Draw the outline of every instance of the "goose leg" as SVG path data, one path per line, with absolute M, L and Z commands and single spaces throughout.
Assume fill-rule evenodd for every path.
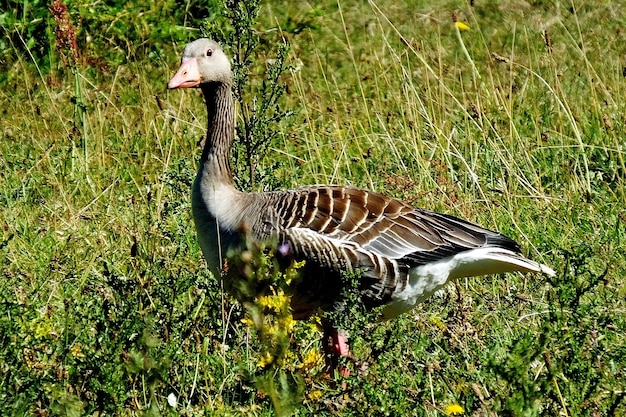
M 335 327 L 325 320 L 324 319 L 323 324 L 324 337 L 323 335 L 323 344 L 326 360 L 326 364 L 329 374 L 333 375 L 336 369 L 342 377 L 348 377 L 350 374 L 350 370 L 338 362 L 342 356 L 351 359 L 355 359 L 349 350 L 349 345 L 346 337 L 341 330 L 336 329 Z

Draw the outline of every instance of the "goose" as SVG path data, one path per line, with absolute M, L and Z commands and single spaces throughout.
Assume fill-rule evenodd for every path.
M 217 42 L 202 37 L 185 46 L 179 69 L 167 84 L 168 89 L 199 88 L 203 93 L 208 115 L 207 133 L 192 191 L 192 213 L 201 249 L 214 276 L 219 277 L 224 254 L 242 242 L 244 231 L 255 240 L 278 238 L 282 252 L 286 249 L 292 259 L 305 261 L 300 282 L 293 290 L 291 306 L 295 318 L 305 318 L 315 307 L 330 311 L 338 305 L 337 295 L 341 293 L 342 278 L 347 273 L 358 273 L 360 298 L 367 308 L 381 307 L 383 319 L 389 319 L 408 311 L 448 283 L 458 278 L 518 271 L 555 275 L 550 267 L 524 257 L 517 242 L 499 233 L 455 217 L 426 210 L 382 194 L 353 187 L 333 185 L 314 185 L 283 191 L 252 193 L 241 192 L 235 188 L 230 166 L 230 152 L 235 136 L 235 110 L 232 91 L 233 77 L 229 60 Z M 349 356 L 347 338 L 338 331 L 329 331 L 331 350 L 338 355 Z

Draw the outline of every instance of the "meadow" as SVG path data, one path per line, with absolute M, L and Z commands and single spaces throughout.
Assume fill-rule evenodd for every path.
M 43 2 L 10 2 L 0 17 L 0 265 L 0 415 L 63 415 L 194 415 L 585 416 L 626 415 L 626 114 L 626 8 L 615 1 L 573 1 L 295 1 L 262 2 L 257 16 L 246 21 L 257 40 L 239 97 L 239 135 L 258 113 L 259 103 L 272 103 L 257 127 L 264 139 L 252 148 L 236 147 L 235 179 L 244 190 L 272 190 L 308 184 L 346 184 L 383 192 L 421 207 L 465 218 L 518 240 L 527 256 L 555 268 L 556 276 L 509 274 L 464 279 L 448 286 L 408 314 L 388 322 L 373 323 L 357 310 L 351 331 L 352 348 L 368 367 L 338 382 L 324 373 L 319 330 L 315 319 L 290 325 L 289 353 L 263 386 L 263 352 L 246 311 L 208 271 L 197 242 L 190 210 L 190 191 L 207 125 L 200 91 L 167 91 L 165 85 L 177 67 L 185 43 L 204 34 L 231 39 L 239 21 L 217 1 L 91 3 L 67 0 L 68 15 L 56 0 L 57 19 Z M 275 97 L 268 98 L 268 73 L 283 45 L 286 65 L 277 70 Z M 223 45 L 232 56 L 241 51 L 242 45 Z

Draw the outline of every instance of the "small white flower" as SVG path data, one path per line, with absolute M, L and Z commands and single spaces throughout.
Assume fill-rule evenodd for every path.
M 170 393 L 167 398 L 167 401 L 170 406 L 174 408 L 177 406 L 177 399 L 175 394 L 174 393 Z

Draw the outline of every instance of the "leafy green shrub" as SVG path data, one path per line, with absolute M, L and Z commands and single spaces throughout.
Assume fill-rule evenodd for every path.
M 147 58 L 155 59 L 163 56 L 165 49 L 169 50 L 171 44 L 189 39 L 189 27 L 198 27 L 203 20 L 215 14 L 217 1 L 208 2 L 169 0 L 165 2 L 154 2 L 142 0 L 107 2 L 92 2 L 81 0 L 69 0 L 65 2 L 69 12 L 70 20 L 76 31 L 76 38 L 80 59 L 83 64 L 110 68 L 132 60 Z M 55 34 L 55 23 L 50 11 L 51 6 L 48 2 L 37 0 L 31 2 L 10 0 L 6 2 L 7 6 L 0 14 L 0 24 L 3 34 L 0 44 L 0 68 L 6 69 L 17 59 L 16 54 L 20 54 L 29 62 L 31 54 L 36 65 L 46 74 L 57 59 L 57 54 L 63 51 L 54 51 L 58 38 Z
M 593 257 L 592 247 L 582 243 L 575 251 L 565 254 L 566 264 L 565 273 L 548 279 L 551 287 L 547 294 L 548 311 L 543 319 L 539 333 L 528 331 L 511 340 L 504 353 L 493 352 L 488 365 L 503 388 L 494 402 L 494 409 L 505 415 L 555 415 L 566 411 L 576 416 L 614 415 L 617 409 L 623 409 L 624 395 L 617 387 L 624 383 L 623 375 L 616 374 L 610 367 L 624 354 L 624 344 L 611 337 L 600 337 L 600 329 L 617 329 L 624 324 L 624 319 L 606 309 L 604 300 L 608 301 L 614 296 L 605 279 L 606 271 L 596 271 L 590 261 Z
M 287 60 L 290 48 L 285 37 L 279 33 L 275 35 L 265 34 L 262 44 L 256 26 L 261 3 L 260 0 L 226 0 L 221 10 L 224 19 L 206 19 L 204 26 L 205 35 L 219 42 L 233 58 L 234 83 L 233 88 L 235 96 L 240 106 L 240 115 L 237 126 L 237 137 L 233 149 L 233 157 L 241 163 L 234 164 L 234 175 L 239 187 L 245 190 L 254 189 L 257 184 L 264 184 L 265 189 L 272 188 L 273 177 L 269 174 L 277 166 L 259 169 L 260 160 L 275 142 L 277 124 L 289 116 L 291 112 L 283 110 L 280 103 L 286 87 L 281 78 L 288 69 Z

